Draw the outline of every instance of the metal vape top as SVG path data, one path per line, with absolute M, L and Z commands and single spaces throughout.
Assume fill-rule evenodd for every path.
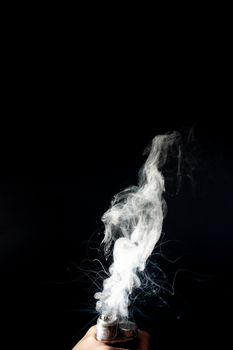
M 137 336 L 137 326 L 134 322 L 128 321 L 124 321 L 122 322 L 117 319 L 112 319 L 111 317 L 102 315 L 97 319 L 96 332 L 96 339 L 109 345 L 118 347 L 123 346 L 127 347 L 132 350 L 136 344 Z

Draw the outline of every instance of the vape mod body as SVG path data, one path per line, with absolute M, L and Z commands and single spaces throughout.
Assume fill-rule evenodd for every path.
M 109 345 L 113 347 L 118 347 L 125 346 L 123 347 L 131 350 L 135 349 L 137 342 L 137 325 L 133 322 L 129 321 L 121 322 L 117 319 L 113 320 L 106 316 L 100 316 L 97 321 L 96 330 L 96 339 Z

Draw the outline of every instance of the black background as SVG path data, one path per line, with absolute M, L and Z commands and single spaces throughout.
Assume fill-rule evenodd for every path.
M 70 348 L 87 330 L 89 322 L 95 323 L 94 298 L 95 288 L 77 267 L 94 268 L 93 265 L 83 263 L 83 259 L 89 259 L 91 255 L 87 248 L 97 245 L 86 242 L 94 235 L 95 240 L 97 232 L 103 232 L 100 217 L 107 209 L 113 195 L 129 185 L 137 182 L 137 172 L 144 160 L 142 151 L 154 135 L 183 127 L 185 122 L 169 122 L 156 114 L 153 118 L 142 117 L 141 121 L 134 119 L 130 128 L 126 128 L 124 122 L 113 116 L 101 125 L 91 121 L 85 126 L 64 122 L 57 128 L 58 122 L 50 130 L 45 141 L 43 133 L 27 142 L 24 149 L 13 140 L 14 147 L 1 175 L 1 315 L 4 327 L 3 340 L 6 334 L 10 344 L 15 341 L 28 347 L 36 338 L 36 345 L 61 349 Z M 195 129 L 199 149 L 196 156 L 200 161 L 196 172 L 195 187 L 185 178 L 179 195 L 167 197 L 168 210 L 164 230 L 168 239 L 177 240 L 182 243 L 168 245 L 164 251 L 174 257 L 184 254 L 180 261 L 174 264 L 161 263 L 166 274 L 171 278 L 177 269 L 188 270 L 178 274 L 175 286 L 177 294 L 173 297 L 166 296 L 169 307 L 158 307 L 157 302 L 151 301 L 143 306 L 144 315 L 136 315 L 139 324 L 154 334 L 157 345 L 184 344 L 203 341 L 212 343 L 226 338 L 228 319 L 231 314 L 232 242 L 232 231 L 231 210 L 232 186 L 231 141 L 227 124 L 205 123 L 197 119 Z
M 21 348 L 70 349 L 96 320 L 94 296 L 95 289 L 78 268 L 89 258 L 88 241 L 92 235 L 99 241 L 98 232 L 103 232 L 101 216 L 108 208 L 113 195 L 129 185 L 136 184 L 138 171 L 145 159 L 141 154 L 152 138 L 157 134 L 193 126 L 198 146 L 194 153 L 197 160 L 194 186 L 185 178 L 178 196 L 167 196 L 168 212 L 164 225 L 167 238 L 181 243 L 168 246 L 168 253 L 174 256 L 185 254 L 176 264 L 160 263 L 170 279 L 176 270 L 183 270 L 177 275 L 175 297 L 166 296 L 169 307 L 160 308 L 155 300 L 141 305 L 144 315 L 135 314 L 139 325 L 152 333 L 157 348 L 175 346 L 187 348 L 196 345 L 200 348 L 218 343 L 223 347 L 230 332 L 228 319 L 232 314 L 232 218 L 231 203 L 233 194 L 232 175 L 232 136 L 230 98 L 228 86 L 227 51 L 222 43 L 222 60 L 217 60 L 215 54 L 216 47 L 210 39 L 207 44 L 194 42 L 198 50 L 185 39 L 185 57 L 178 45 L 170 46 L 170 52 L 160 51 L 159 58 L 150 51 L 147 44 L 139 52 L 125 45 L 120 51 L 112 44 L 107 57 L 94 34 L 75 48 L 71 40 L 63 50 L 50 44 L 39 51 L 37 37 L 30 41 L 30 57 L 15 31 L 14 36 L 13 52 L 6 57 L 7 64 L 3 69 L 6 79 L 3 85 L 3 117 L 1 121 L 0 226 L 1 317 L 2 333 L 0 347 L 4 349 L 13 348 L 14 344 Z

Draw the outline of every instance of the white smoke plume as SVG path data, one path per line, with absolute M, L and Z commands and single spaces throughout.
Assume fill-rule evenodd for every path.
M 147 149 L 149 155 L 144 165 L 139 173 L 139 179 L 138 186 L 132 186 L 119 193 L 114 197 L 109 210 L 103 215 L 102 220 L 105 225 L 104 239 L 105 249 L 105 253 L 109 254 L 111 248 L 114 242 L 113 251 L 113 262 L 109 269 L 109 277 L 104 280 L 103 285 L 103 291 L 95 294 L 95 298 L 98 299 L 96 306 L 97 311 L 103 315 L 107 315 L 113 318 L 127 318 L 130 300 L 130 296 L 135 288 L 139 288 L 141 284 L 140 277 L 153 250 L 161 235 L 166 205 L 163 195 L 165 189 L 164 182 L 164 178 L 161 172 L 161 168 L 166 161 L 168 152 L 171 147 L 179 139 L 179 134 L 175 132 L 170 134 L 156 136 L 152 141 L 150 149 Z

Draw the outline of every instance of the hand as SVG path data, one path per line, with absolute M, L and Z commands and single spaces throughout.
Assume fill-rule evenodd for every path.
M 78 343 L 73 349 L 74 350 L 123 350 L 125 349 L 113 348 L 100 342 L 96 340 L 95 336 L 96 330 L 96 326 L 92 326 L 86 334 Z M 138 334 L 139 340 L 138 350 L 149 350 L 150 337 L 149 334 L 143 331 L 139 330 Z

